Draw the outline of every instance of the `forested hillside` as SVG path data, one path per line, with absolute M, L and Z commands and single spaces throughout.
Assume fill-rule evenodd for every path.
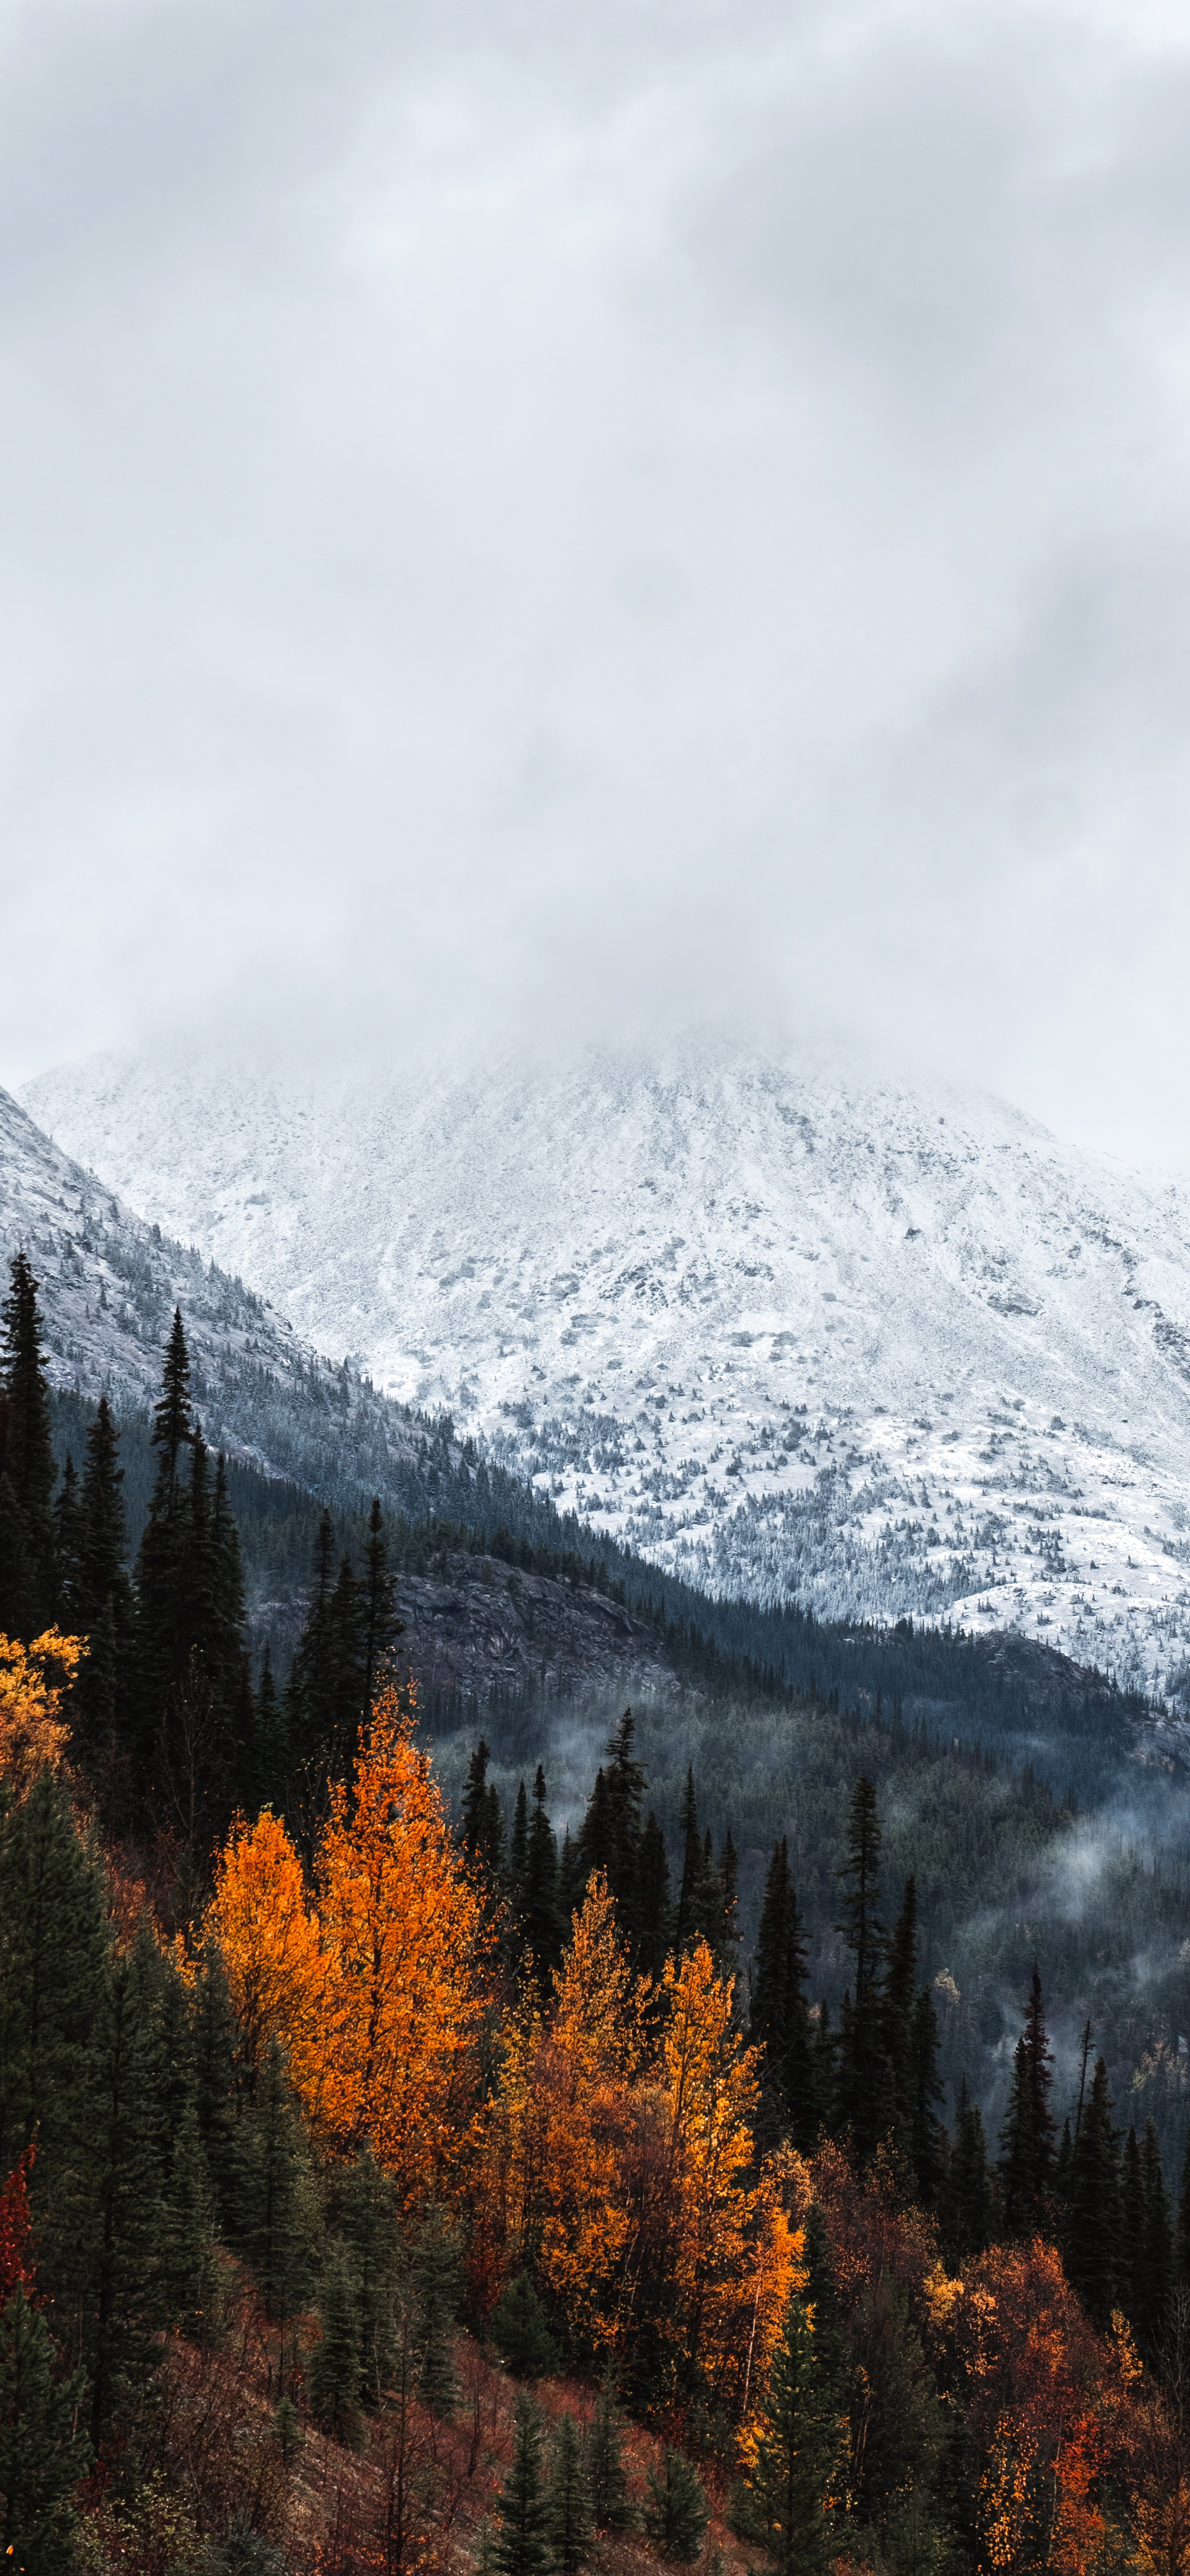
M 409 1451 L 418 1514 L 339 1511 L 206 1447 L 183 1315 L 171 1322 L 150 1426 L 78 1397 L 50 1404 L 35 1273 L 20 1255 L 5 1299 L 0 1458 L 0 2488 L 14 2561 L 32 2571 L 445 2570 L 572 2576 L 588 2561 L 888 2570 L 1184 2564 L 1190 2165 L 1186 2150 L 1187 1854 L 1134 1819 L 1127 1836 L 1047 1776 L 1082 1738 L 1097 1793 L 1143 1788 L 1156 1736 L 1106 1684 L 1042 1656 L 1023 1671 L 958 1638 L 829 1630 L 662 1588 L 632 1559 L 426 1511 L 427 1494 L 485 1492 L 445 1440 Z M 926 1720 L 961 1707 L 964 1733 Z

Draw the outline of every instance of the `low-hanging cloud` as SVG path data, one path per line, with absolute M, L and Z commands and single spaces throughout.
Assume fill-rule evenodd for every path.
M 380 9 L 365 0 L 44 0 L 6 10 L 0 88 L 2 834 L 6 944 L 25 961 L 6 998 L 6 1081 L 66 1054 L 189 1024 L 352 1035 L 565 1032 L 745 1010 L 864 1029 L 1015 1094 L 1068 1129 L 1132 1154 L 1189 1160 L 1175 979 L 1187 932 L 1186 305 L 1190 271 L 1190 41 L 1177 13 L 1087 5 L 684 5 L 648 0 L 564 13 L 535 0 Z

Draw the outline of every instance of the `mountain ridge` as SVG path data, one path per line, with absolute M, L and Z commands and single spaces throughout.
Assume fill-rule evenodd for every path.
M 842 1058 L 775 1057 L 692 1043 L 655 1054 L 609 1050 L 557 1066 L 511 1058 L 480 1068 L 329 1076 L 153 1056 L 62 1067 L 26 1088 L 27 1104 L 130 1197 L 264 1288 L 301 1335 L 363 1368 L 397 1399 L 450 1413 L 496 1460 L 607 1535 L 714 1594 L 799 1600 L 825 1618 L 948 1618 L 976 1629 L 1015 1628 L 1181 1703 L 1190 1690 L 1190 1201 L 1179 1183 L 1143 1180 L 1065 1148 L 1016 1109 L 947 1087 L 881 1077 Z

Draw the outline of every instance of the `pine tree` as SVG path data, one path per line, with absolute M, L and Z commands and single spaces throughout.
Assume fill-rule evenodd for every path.
M 202 2349 L 213 2349 L 221 2338 L 224 2314 L 223 2275 L 217 2245 L 212 2191 L 193 2101 L 187 2105 L 177 2129 L 170 2176 L 166 2187 L 161 2245 L 161 2284 L 165 2320 Z
M 764 2086 L 777 2119 L 801 2152 L 810 2153 L 817 2141 L 818 2109 L 812 2066 L 812 2030 L 805 1990 L 806 1937 L 789 1868 L 787 1838 L 775 1843 L 768 1872 L 757 1943 L 751 2014 L 752 2036 L 764 2049 Z
M 485 1892 L 485 1909 L 490 1919 L 499 1914 L 503 1868 L 503 1822 L 498 1793 L 487 1777 L 491 1758 L 486 1741 L 481 1737 L 470 1760 L 462 1805 L 460 1836 L 461 1846 Z
M 0 1515 L 0 1631 L 27 1643 L 51 1624 L 56 1589 L 55 1538 L 52 1499 L 56 1475 L 50 1431 L 48 1394 L 36 1280 L 23 1249 L 11 1259 L 9 1292 L 0 1308 L 0 1480 L 6 1488 Z
M 0 1791 L 0 2173 L 9 2171 L 29 2146 L 37 2144 L 31 2194 L 43 2288 L 62 2312 L 83 2300 L 87 2286 L 80 2278 L 81 2240 L 92 2219 L 86 2193 L 96 2154 L 95 2047 L 106 1981 L 107 1926 L 102 1872 L 78 1837 L 61 1783 L 46 1769 L 19 1809 Z
M 1049 2225 L 1049 2196 L 1054 2164 L 1055 2125 L 1050 2107 L 1053 2063 L 1044 2021 L 1040 1973 L 1034 1963 L 1029 2000 L 1024 2009 L 1025 2028 L 1016 2046 L 1009 2108 L 1001 2135 L 1000 2173 L 1006 2218 L 1010 2231 L 1020 2235 Z
M 72 1456 L 68 1451 L 63 1468 L 61 1484 L 52 1508 L 54 1535 L 54 1590 L 52 1607 L 55 1623 L 67 1633 L 86 1634 L 90 1626 L 83 1616 L 81 1596 L 81 1561 L 83 1514 L 79 1483 Z
M 1173 2234 L 1169 2198 L 1165 2187 L 1156 2128 L 1150 2117 L 1146 2122 L 1141 2148 L 1141 2178 L 1143 2202 L 1143 2234 L 1137 2278 L 1135 2327 L 1141 2356 L 1152 2368 L 1160 2355 L 1173 2271 Z
M 318 2311 L 321 2333 L 306 2368 L 306 2396 L 314 2421 L 346 2447 L 357 2451 L 363 2447 L 364 2433 L 361 2405 L 360 2320 L 350 2266 L 343 2247 L 336 2247 L 331 2255 L 319 2286 Z
M 672 1944 L 673 1930 L 668 1857 L 664 1835 L 654 1812 L 650 1809 L 642 1832 L 637 1875 L 639 1932 L 637 1962 L 640 1972 L 660 1982 Z
M 676 1912 L 674 1938 L 675 1954 L 679 1958 L 692 1949 L 707 1932 L 707 1918 L 710 1911 L 710 1891 L 703 1844 L 700 1833 L 693 1770 L 689 1767 L 679 1818 L 679 1830 L 682 1840 L 683 1864 Z
M 262 2293 L 269 2317 L 282 2322 L 293 2314 L 301 2299 L 308 2267 L 299 2194 L 305 2163 L 300 2129 L 287 2078 L 283 2054 L 275 2037 L 268 2047 L 248 2128 L 248 2153 L 242 2191 L 240 2225 L 245 2252 Z
M 1118 2287 L 1120 2206 L 1118 2138 L 1112 2124 L 1106 2063 L 1100 2055 L 1073 2153 L 1064 2237 L 1066 2270 L 1093 2323 L 1102 2331 L 1109 2323 Z
M 914 2017 L 918 1944 L 916 1882 L 912 1875 L 906 1880 L 902 1907 L 888 1944 L 880 2003 L 881 2042 L 886 2068 L 889 2135 L 907 2162 L 911 2161 L 914 2099 L 916 2091 L 914 2057 Z
M 556 2432 L 546 2501 L 547 2507 L 546 2527 L 554 2567 L 560 2576 L 576 2576 L 589 2554 L 593 2537 L 589 2495 L 579 2437 L 572 2416 L 567 2412 L 560 2418 Z
M 837 2545 L 833 2537 L 833 2504 L 842 2465 L 838 2418 L 821 2383 L 814 2337 L 805 2301 L 796 2294 L 791 2299 L 781 2340 L 774 2353 L 747 2500 L 747 2513 L 738 2523 L 745 2535 L 762 2541 L 784 2576 L 812 2576 L 831 2565 Z
M 623 2530 L 635 2527 L 637 2516 L 629 2496 L 624 2461 L 624 2420 L 616 2405 L 612 2377 L 605 2375 L 587 2433 L 584 2448 L 584 2461 L 592 2513 L 597 2528 L 604 2530 Z
M 508 2282 L 494 2311 L 491 2322 L 492 2338 L 515 2378 L 534 2379 L 552 2374 L 558 2366 L 558 2352 L 533 2283 L 524 2271 Z
M 263 1650 L 259 1683 L 256 1696 L 254 1727 L 256 1754 L 256 1805 L 283 1805 L 284 1787 L 288 1765 L 288 1741 L 283 1713 L 273 1674 L 270 1643 L 266 1638 Z
M 456 2411 L 460 2391 L 454 2360 L 454 2327 L 459 2299 L 460 2277 L 459 2247 L 436 2205 L 429 2208 L 415 2239 L 412 2276 L 415 2310 L 415 2344 L 419 2393 L 423 2402 L 438 2416 L 448 2418 Z
M 946 2152 L 946 2132 L 936 2113 L 936 2105 L 945 2098 L 938 2071 L 939 2039 L 937 2020 L 930 1988 L 922 1987 L 916 1996 L 911 2027 L 911 2042 L 908 2150 L 918 2204 L 929 2211 L 936 2208 L 941 2194 Z
M 30 2570 L 30 2576 L 69 2576 L 76 2564 L 74 2538 L 76 2524 L 70 2493 L 90 2465 L 90 2446 L 77 2427 L 86 2402 L 86 2377 L 82 2371 L 63 2378 L 47 2323 L 21 2287 L 17 2289 L 0 2310 L 0 2564 Z
M 961 2077 L 957 2096 L 954 2141 L 947 2170 L 942 2213 L 943 2242 L 949 2264 L 956 2269 L 966 2257 L 982 2253 L 990 2238 L 992 2210 L 991 2178 L 981 2114 L 978 2105 L 971 2101 L 965 2072 Z
M 841 1886 L 841 1919 L 836 1926 L 855 1960 L 852 1985 L 844 2006 L 838 2073 L 838 2115 L 841 2128 L 850 2135 L 861 2159 L 871 2155 L 881 2135 L 881 2115 L 887 2102 L 881 2009 L 880 1975 L 885 1951 L 885 1932 L 878 1916 L 880 1832 L 874 1783 L 862 1774 L 853 1791 L 847 1839 L 847 1858 L 836 1874 Z
M 642 1933 L 638 1862 L 641 1838 L 641 1814 L 647 1775 L 633 1753 L 635 1723 L 631 1708 L 627 1708 L 605 1747 L 606 1763 L 599 1770 L 577 1842 L 575 1902 L 579 1900 L 594 1869 L 603 1871 L 616 1906 L 621 1932 L 634 1963 L 638 1957 Z
M 546 1781 L 543 1767 L 538 1763 L 534 1781 L 532 1812 L 529 1822 L 523 1898 L 523 1919 L 525 1943 L 534 1961 L 539 1988 L 543 1995 L 548 1992 L 550 1979 L 562 1956 L 562 1924 L 558 1896 L 558 1865 L 556 1845 L 546 1807 Z
M 192 2027 L 192 2076 L 197 2123 L 219 2222 L 230 2243 L 241 2245 L 249 2220 L 245 2182 L 249 2143 L 236 2117 L 236 2051 L 238 2034 L 228 1980 L 217 1944 L 208 1940 L 199 1958 L 194 1985 Z
M 362 1592 L 363 1634 L 363 1708 L 369 1713 L 397 1637 L 403 1633 L 404 1624 L 397 1616 L 380 1500 L 374 1496 L 371 1508 Z
M 112 1963 L 97 2020 L 89 2082 L 90 2157 L 80 2180 L 74 2287 L 83 2316 L 82 2353 L 91 2383 L 90 2435 L 98 2450 L 116 2421 L 142 2400 L 159 2357 L 163 2302 L 160 2275 L 163 2215 L 154 2136 L 151 2015 L 134 1951 Z
M 513 2460 L 499 2498 L 499 2529 L 493 2554 L 498 2576 L 544 2576 L 549 2566 L 549 2510 L 542 2480 L 542 2440 L 540 2419 L 530 2400 L 521 2392 L 516 2400 Z
M 679 2564 L 692 2564 L 701 2553 L 709 2517 L 706 2495 L 688 2459 L 666 2444 L 660 2471 L 650 2468 L 646 2477 L 649 2499 L 644 2515 L 646 2533 L 663 2557 Z
M 393 2296 L 399 2261 L 399 2236 L 395 2193 L 390 2178 L 379 2169 L 370 2144 L 364 2144 L 350 2175 L 344 2202 L 344 2232 L 351 2259 L 359 2330 L 360 2381 L 364 2405 L 377 2410 L 396 2366 L 396 2341 L 393 2322 Z

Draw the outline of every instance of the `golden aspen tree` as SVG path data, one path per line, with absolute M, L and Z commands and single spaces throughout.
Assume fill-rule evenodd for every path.
M 62 1695 L 87 1650 L 87 1641 L 49 1629 L 27 1646 L 0 1634 L 0 1777 L 18 1805 L 22 1803 L 39 1772 L 47 1766 L 56 1769 L 65 1755 L 71 1728 L 61 1717 Z
M 432 1774 L 428 1755 L 413 1743 L 414 1702 L 389 1685 L 377 1696 L 350 1787 L 332 1784 L 330 1817 L 319 1843 L 315 1871 L 327 1964 L 322 2052 L 315 2083 L 295 2064 L 294 2079 L 315 2117 L 345 2146 L 369 2139 L 406 2203 L 445 2185 L 471 2112 L 467 2081 L 482 2002 L 486 1948 L 480 1899 L 454 1843 L 447 1806 Z
M 799 2279 L 800 2243 L 787 2218 L 778 2168 L 770 2162 L 752 2187 L 747 2184 L 755 2153 L 750 2119 L 758 2099 L 757 2050 L 745 2047 L 732 2019 L 732 1979 L 718 1976 L 708 1945 L 702 1940 L 683 1960 L 668 1961 L 661 1989 L 667 2008 L 660 2067 L 667 2137 L 666 2187 L 671 2207 L 673 2294 L 672 2324 L 687 2370 L 738 2415 L 762 2387 L 792 2289 Z
M 323 2006 L 327 1971 L 318 1916 L 308 1899 L 300 1861 L 283 1823 L 266 1808 L 251 1827 L 239 1816 L 217 1861 L 214 1895 L 204 1917 L 203 1933 L 220 1947 L 249 2065 L 257 2070 L 272 2039 L 277 2038 L 286 2052 L 293 2081 L 308 2102 L 317 2091 L 323 2056 Z

